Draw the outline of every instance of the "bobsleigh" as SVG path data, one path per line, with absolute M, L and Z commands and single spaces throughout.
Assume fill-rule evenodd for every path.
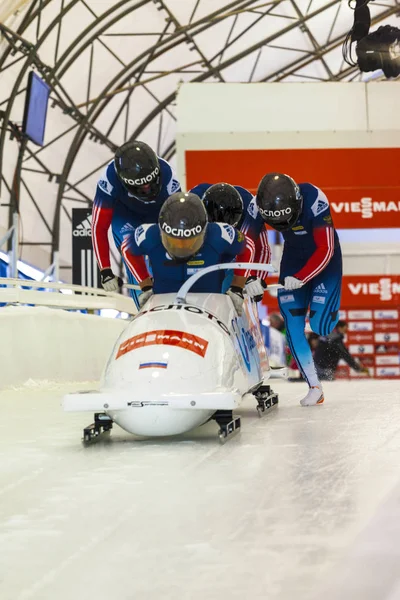
M 253 394 L 260 415 L 279 401 L 266 382 L 271 372 L 261 332 L 256 306 L 250 299 L 246 299 L 242 316 L 238 317 L 230 298 L 224 294 L 187 293 L 197 279 L 211 270 L 223 268 L 247 268 L 247 263 L 230 264 L 216 265 L 203 269 L 188 280 L 177 294 L 157 294 L 151 297 L 120 335 L 105 368 L 99 390 L 65 395 L 62 408 L 67 411 L 95 411 L 94 422 L 84 429 L 83 440 L 89 442 L 116 424 L 128 432 L 141 436 L 169 436 L 185 433 L 213 419 L 219 424 L 219 437 L 223 441 L 240 429 L 240 417 L 233 414 L 246 394 Z M 253 264 L 251 267 L 274 271 L 270 265 Z

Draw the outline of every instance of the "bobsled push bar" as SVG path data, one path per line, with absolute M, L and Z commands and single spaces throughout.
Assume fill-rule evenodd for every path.
M 251 269 L 273 273 L 277 272 L 275 268 L 272 265 L 263 263 L 224 263 L 222 264 L 214 265 L 201 269 L 193 275 L 183 284 L 178 292 L 176 297 L 177 303 L 182 304 L 186 303 L 186 295 L 197 280 L 204 275 L 217 270 L 228 269 L 253 268 Z M 140 286 L 124 283 L 122 287 L 129 289 L 140 290 Z M 278 289 L 284 287 L 280 284 L 272 284 L 267 286 L 267 289 Z
M 182 285 L 177 294 L 176 301 L 179 304 L 186 304 L 186 297 L 189 291 L 198 280 L 205 275 L 214 271 L 226 269 L 248 269 L 262 271 L 272 273 L 277 273 L 276 269 L 271 264 L 259 263 L 232 262 L 228 263 L 224 263 L 203 268 L 193 275 Z M 275 284 L 273 285 L 267 287 L 272 288 L 283 287 L 279 284 Z

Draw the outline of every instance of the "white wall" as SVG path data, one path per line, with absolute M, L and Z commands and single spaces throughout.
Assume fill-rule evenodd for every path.
M 11 306 L 0 308 L 0 327 L 1 335 L 0 358 L 0 388 L 22 385 L 29 380 L 59 382 L 98 381 L 115 342 L 120 333 L 128 323 L 120 319 L 112 319 L 55 309 L 36 307 Z
M 337 82 L 321 83 L 267 83 L 245 84 L 187 83 L 180 86 L 177 98 L 177 136 L 179 175 L 183 176 L 184 167 L 183 152 L 187 149 L 227 149 L 292 148 L 389 147 L 399 147 L 400 117 L 399 105 L 400 99 L 400 88 L 398 82 L 343 83 Z

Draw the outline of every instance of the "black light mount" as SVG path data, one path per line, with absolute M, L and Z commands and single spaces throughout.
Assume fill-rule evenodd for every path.
M 397 78 L 400 74 L 400 29 L 390 25 L 380 26 L 376 31 L 369 33 L 371 21 L 370 12 L 368 5 L 372 0 L 356 0 L 355 5 L 349 0 L 349 5 L 354 11 L 354 21 L 353 26 L 347 36 L 342 48 L 344 61 L 353 66 L 358 65 L 361 72 L 368 72 L 380 69 L 382 70 L 386 78 Z M 352 43 L 356 44 L 355 50 L 357 58 L 356 61 L 352 56 Z

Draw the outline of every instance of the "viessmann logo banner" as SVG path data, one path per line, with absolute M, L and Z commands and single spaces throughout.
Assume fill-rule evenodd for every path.
M 351 308 L 352 306 L 357 307 L 379 308 L 379 307 L 392 309 L 392 307 L 400 305 L 400 276 L 395 275 L 389 276 L 344 276 L 343 278 L 341 306 Z
M 309 182 L 321 188 L 328 198 L 335 227 L 339 229 L 360 228 L 387 228 L 400 227 L 400 148 L 278 148 L 280 149 L 189 150 L 185 151 L 187 186 L 188 190 L 200 181 L 237 181 L 237 174 L 240 173 L 240 184 L 254 194 L 260 181 L 267 171 L 288 173 L 298 182 Z
M 393 326 L 396 330 L 399 315 L 400 297 L 400 275 L 387 276 L 371 275 L 362 275 L 358 276 L 344 275 L 342 282 L 341 307 L 348 312 L 341 314 L 341 318 L 348 319 L 357 323 L 355 331 L 372 331 L 372 319 L 375 323 L 375 327 L 384 330 L 393 328 L 386 322 L 393 319 Z M 263 298 L 263 303 L 272 309 L 278 310 L 277 298 L 266 292 Z M 278 279 L 268 276 L 268 283 L 276 283 Z M 384 323 L 378 324 L 381 319 Z
M 400 227 L 400 200 L 394 198 L 391 192 L 385 194 L 386 197 L 382 198 L 382 191 L 376 197 L 363 197 L 358 200 L 344 201 L 330 201 L 331 212 L 336 229 L 347 228 L 387 228 Z

